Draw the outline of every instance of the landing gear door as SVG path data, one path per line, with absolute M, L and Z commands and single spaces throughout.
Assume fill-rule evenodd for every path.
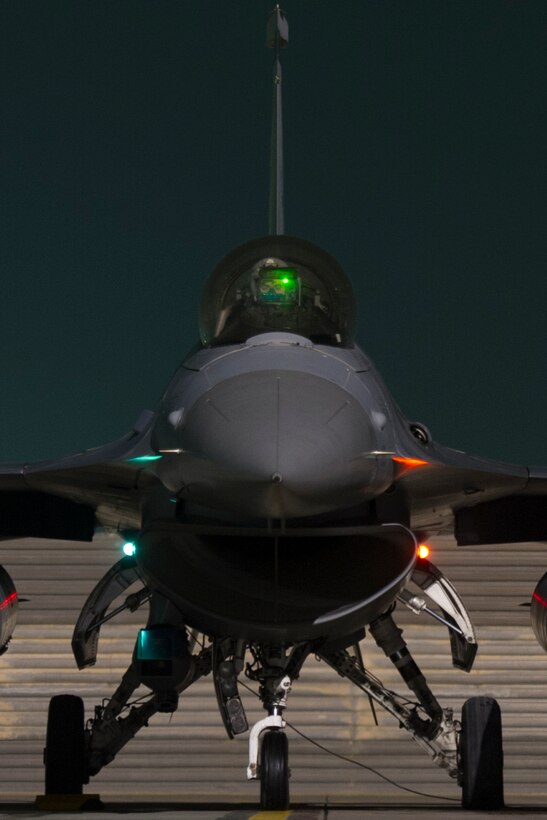
M 451 646 L 452 660 L 454 667 L 467 671 L 471 671 L 478 648 L 475 632 L 470 617 L 462 600 L 455 588 L 438 568 L 426 559 L 417 559 L 411 579 L 441 610 L 444 622 L 448 625 Z

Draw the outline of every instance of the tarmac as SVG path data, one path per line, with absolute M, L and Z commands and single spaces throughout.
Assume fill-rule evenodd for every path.
M 462 820 L 482 820 L 486 817 L 519 818 L 534 818 L 547 817 L 547 806 L 509 806 L 499 811 L 466 811 L 459 807 L 443 805 L 366 804 L 354 805 L 297 806 L 285 811 L 262 811 L 255 806 L 214 804 L 132 803 L 96 802 L 79 811 L 36 808 L 36 804 L 26 803 L 0 804 L 0 820 L 11 818 L 62 818 L 66 820 L 81 818 L 82 813 L 99 815 L 102 820 L 118 820 L 122 816 L 156 817 L 162 820 L 358 820 L 365 818 L 384 820 L 419 820 L 448 820 L 453 817 Z

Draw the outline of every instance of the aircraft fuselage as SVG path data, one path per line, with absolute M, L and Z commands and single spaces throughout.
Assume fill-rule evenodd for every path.
M 165 395 L 153 439 L 154 448 L 165 455 L 156 470 L 163 483 L 180 498 L 216 510 L 222 509 L 252 519 L 281 519 L 312 516 L 356 506 L 386 490 L 393 480 L 393 462 L 381 455 L 393 443 L 390 433 L 391 404 L 370 362 L 358 347 L 347 348 L 318 345 L 296 334 L 278 332 L 251 337 L 245 344 L 200 349 L 185 360 Z

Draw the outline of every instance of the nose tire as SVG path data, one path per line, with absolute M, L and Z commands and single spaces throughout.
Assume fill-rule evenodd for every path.
M 286 734 L 278 729 L 270 729 L 263 735 L 260 756 L 260 801 L 261 809 L 267 811 L 286 810 L 289 806 L 289 780 L 290 772 L 288 764 L 288 740 Z

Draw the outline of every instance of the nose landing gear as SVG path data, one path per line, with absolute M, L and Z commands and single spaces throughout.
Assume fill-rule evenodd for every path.
M 284 647 L 250 646 L 255 662 L 247 665 L 246 676 L 260 683 L 259 695 L 268 716 L 256 724 L 252 729 L 249 740 L 249 765 L 247 771 L 248 779 L 260 779 L 260 808 L 267 811 L 288 809 L 289 803 L 289 784 L 290 772 L 288 758 L 288 741 L 284 729 L 286 724 L 282 717 L 293 680 L 297 678 L 304 662 L 311 650 L 311 645 L 307 643 L 295 645 L 289 655 Z

